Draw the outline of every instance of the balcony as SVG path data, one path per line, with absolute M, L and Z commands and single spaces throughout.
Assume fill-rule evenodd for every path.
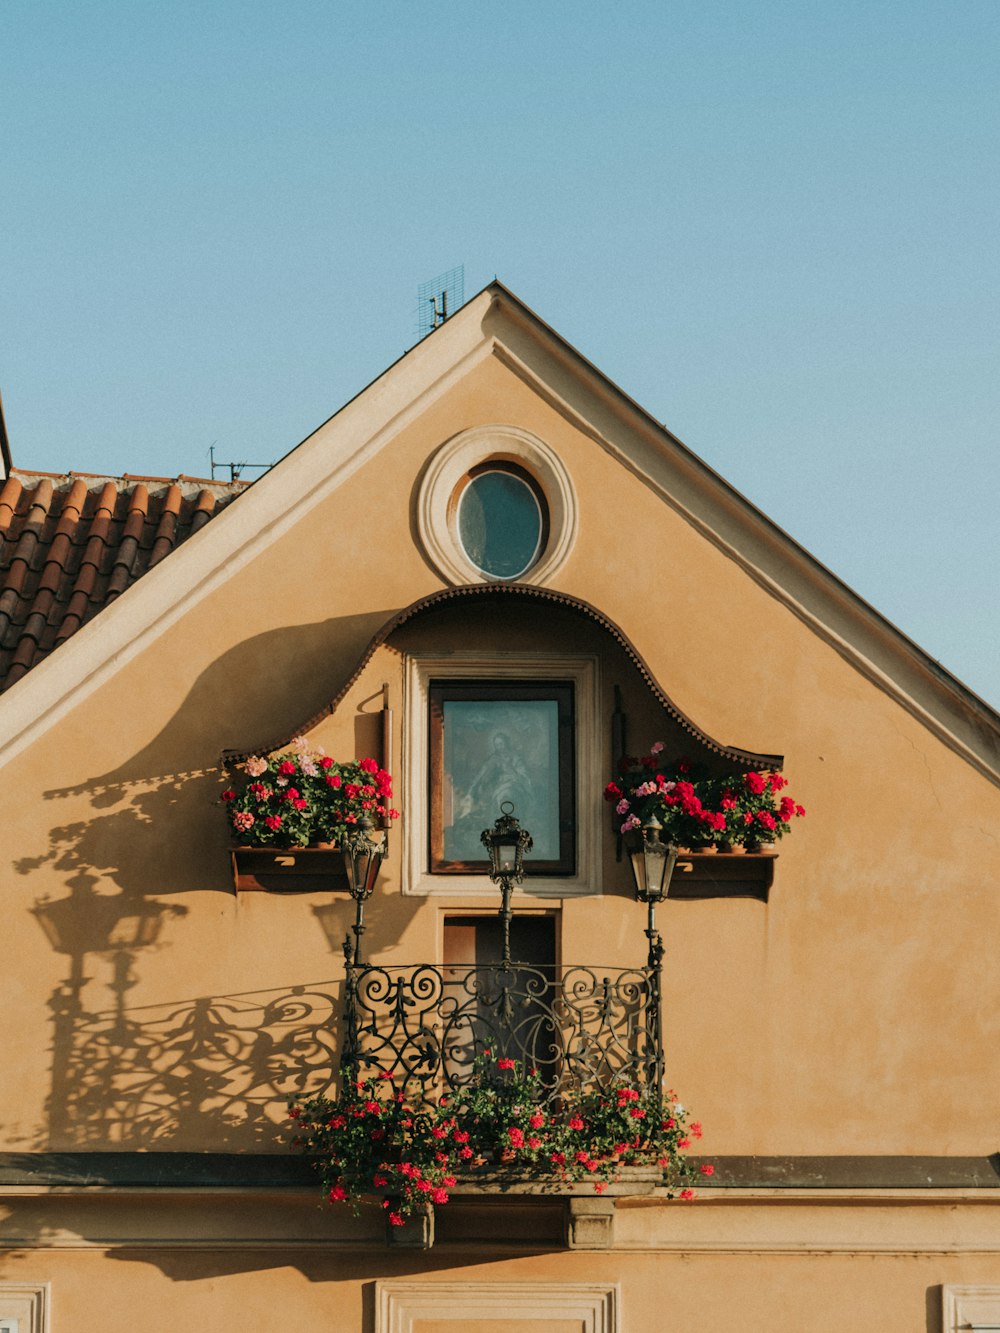
M 550 1101 L 571 1091 L 586 1092 L 623 1078 L 643 1087 L 659 1087 L 663 1072 L 659 965 L 626 969 L 578 965 L 551 967 L 508 962 L 486 965 L 440 967 L 427 964 L 394 967 L 347 963 L 344 1061 L 362 1072 L 387 1073 L 397 1081 L 418 1085 L 429 1102 L 470 1082 L 476 1054 L 486 1049 L 540 1070 Z

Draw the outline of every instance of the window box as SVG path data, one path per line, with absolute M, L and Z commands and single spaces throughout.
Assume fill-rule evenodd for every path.
M 766 903 L 773 878 L 777 851 L 751 853 L 687 852 L 679 854 L 667 896 L 672 899 L 753 898 Z
M 287 893 L 349 891 L 349 884 L 340 850 L 334 845 L 323 847 L 283 848 L 235 847 L 231 849 L 231 861 L 236 892 L 259 891 Z

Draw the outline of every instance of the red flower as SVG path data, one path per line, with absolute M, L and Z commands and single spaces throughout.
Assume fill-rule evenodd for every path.
M 646 1111 L 644 1109 L 637 1107 L 633 1107 L 630 1111 L 630 1117 L 637 1120 L 645 1119 L 646 1115 Z
M 507 1131 L 507 1135 L 512 1147 L 519 1148 L 524 1146 L 525 1141 L 523 1131 L 517 1127 L 510 1127 Z
M 234 799 L 236 794 L 234 790 L 228 789 L 221 794 L 221 801 L 228 802 Z
M 444 1188 L 438 1187 L 431 1192 L 431 1201 L 436 1204 L 444 1204 L 448 1202 L 449 1196 L 447 1192 Z
M 284 760 L 278 767 L 278 774 L 285 776 L 290 776 L 296 773 L 296 766 L 294 762 L 289 760 Z
M 466 1146 L 461 1148 L 458 1155 L 464 1160 L 470 1159 L 473 1155 L 472 1149 Z
M 379 766 L 375 760 L 371 758 L 364 758 L 359 762 L 359 767 L 363 772 L 375 773 L 379 773 Z
M 699 1169 L 701 1174 L 709 1177 L 714 1175 L 715 1169 L 713 1164 L 709 1163 L 703 1163 Z
M 767 780 L 763 774 L 755 772 L 750 772 L 745 775 L 744 780 L 746 785 L 751 792 L 756 795 L 760 795 L 764 793 L 767 785 Z
M 329 1189 L 329 1198 L 330 1202 L 337 1202 L 345 1200 L 346 1194 L 342 1185 L 338 1184 Z
M 323 756 L 319 761 L 320 767 L 326 770 L 333 766 L 334 760 L 328 756 Z
M 580 1130 L 584 1129 L 584 1123 L 579 1115 L 575 1115 L 568 1123 L 568 1128 L 575 1130 Z
M 614 801 L 622 796 L 622 790 L 615 782 L 609 782 L 604 791 L 604 799 L 608 802 Z
M 392 1226 L 404 1226 L 404 1219 L 400 1213 L 396 1212 L 389 1212 L 389 1221 Z
M 529 1123 L 532 1128 L 541 1128 L 545 1123 L 545 1116 L 542 1112 L 537 1112 L 532 1114 L 529 1120 Z
M 693 1190 L 689 1189 L 680 1190 L 679 1199 L 687 1201 L 693 1199 L 695 1196 Z
M 687 1138 L 680 1138 L 677 1142 L 677 1147 L 682 1150 L 691 1147 L 691 1141 Z
M 281 827 L 282 823 L 282 817 L 278 815 L 270 815 L 265 817 L 264 822 L 265 824 L 270 830 L 275 831 Z
M 758 815 L 759 822 L 769 831 L 773 831 L 776 827 L 776 822 L 773 816 L 768 811 L 761 811 Z
M 550 1156 L 550 1160 L 554 1165 L 563 1166 L 565 1163 L 565 1155 L 560 1152 L 553 1152 Z
M 333 774 L 327 776 L 325 781 L 328 786 L 335 789 L 340 787 L 342 781 L 339 774 Z
M 500 1070 L 513 1070 L 515 1067 L 515 1062 L 512 1058 L 504 1057 L 497 1060 L 497 1068 Z
M 594 1187 L 595 1194 L 601 1194 L 605 1192 L 607 1188 L 607 1182 L 595 1182 Z

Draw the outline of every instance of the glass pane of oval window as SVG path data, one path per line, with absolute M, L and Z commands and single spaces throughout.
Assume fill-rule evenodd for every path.
M 474 477 L 462 492 L 458 512 L 459 538 L 467 556 L 480 571 L 496 579 L 514 579 L 528 570 L 538 557 L 542 537 L 543 517 L 539 503 L 532 488 L 518 476 L 504 471 L 489 471 Z

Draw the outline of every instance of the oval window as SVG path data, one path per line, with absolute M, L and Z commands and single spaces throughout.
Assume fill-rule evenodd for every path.
M 530 482 L 513 470 L 488 467 L 471 475 L 459 498 L 457 517 L 458 538 L 465 553 L 474 566 L 488 577 L 499 580 L 517 579 L 536 563 L 544 543 L 546 516 L 536 490 Z

